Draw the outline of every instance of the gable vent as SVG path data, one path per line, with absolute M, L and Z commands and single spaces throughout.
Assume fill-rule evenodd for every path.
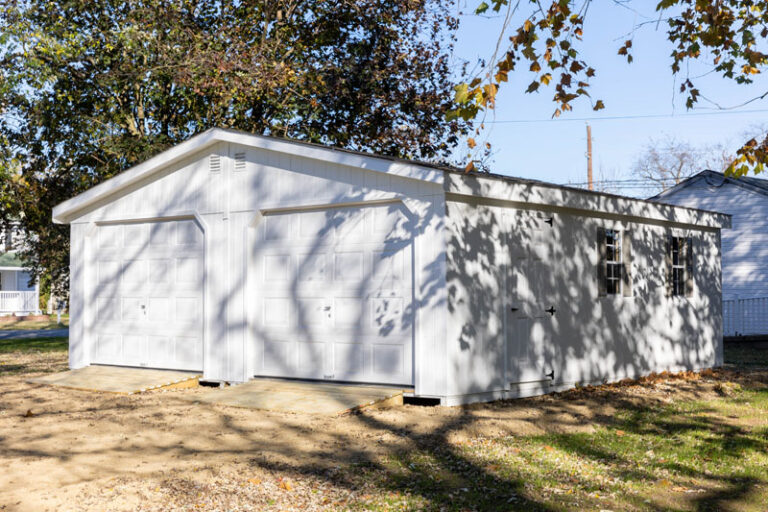
M 210 168 L 210 172 L 220 172 L 221 170 L 221 159 L 220 155 L 211 155 L 210 158 L 209 166 Z
M 244 152 L 234 153 L 234 169 L 237 170 L 244 170 L 246 165 L 245 153 Z

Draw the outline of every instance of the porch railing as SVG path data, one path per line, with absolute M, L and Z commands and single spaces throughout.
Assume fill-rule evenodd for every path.
M 31 313 L 39 310 L 38 291 L 0 291 L 0 313 L 14 313 L 18 312 Z
M 728 300 L 723 300 L 723 307 L 724 336 L 739 336 L 768 335 L 768 297 Z

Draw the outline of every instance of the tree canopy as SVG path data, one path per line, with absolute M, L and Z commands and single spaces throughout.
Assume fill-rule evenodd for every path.
M 468 127 L 467 120 L 445 121 L 446 113 L 454 107 L 451 91 L 455 84 L 449 59 L 456 23 L 445 4 L 428 0 L 361 0 L 333 2 L 306 0 L 221 2 L 208 0 L 40 1 L 0 3 L 0 128 L 5 166 L 19 169 L 3 186 L 5 211 L 19 218 L 31 241 L 23 256 L 37 272 L 48 268 L 57 284 L 67 281 L 68 228 L 50 224 L 52 206 L 194 134 L 216 125 L 396 156 L 445 161 Z
M 475 11 L 479 15 L 488 12 L 504 13 L 505 21 L 495 52 L 484 69 L 455 88 L 455 99 L 458 106 L 449 114 L 449 118 L 475 119 L 483 110 L 494 108 L 497 92 L 512 72 L 529 72 L 532 76 L 525 92 L 532 93 L 549 86 L 553 88 L 554 118 L 572 110 L 574 101 L 587 98 L 595 111 L 605 107 L 603 100 L 590 98 L 589 88 L 598 71 L 590 65 L 582 50 L 585 20 L 594 0 L 489 0 L 480 2 Z M 701 98 L 701 92 L 687 72 L 688 63 L 695 61 L 708 65 L 711 72 L 737 84 L 749 84 L 768 67 L 768 0 L 657 0 L 655 4 L 658 17 L 653 23 L 666 27 L 666 37 L 670 43 L 671 73 L 681 77 L 680 93 L 685 95 L 687 108 L 693 108 Z M 768 135 L 763 139 L 751 139 L 740 148 L 728 171 L 738 175 L 762 171 L 768 162 Z M 617 52 L 632 63 L 632 37 L 618 44 Z M 631 8 L 634 0 L 613 0 Z M 476 146 L 474 139 L 469 138 L 470 150 Z M 767 91 L 753 100 L 768 98 Z

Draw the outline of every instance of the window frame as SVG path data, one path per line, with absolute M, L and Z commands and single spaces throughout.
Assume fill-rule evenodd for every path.
M 622 287 L 623 283 L 623 260 L 622 231 L 617 229 L 610 229 L 606 228 L 604 244 L 605 250 L 605 284 L 606 296 L 614 297 L 619 296 L 623 296 L 623 291 Z M 610 257 L 611 251 L 612 247 L 613 258 Z M 612 243 L 608 240 L 610 236 Z
M 695 287 L 694 280 L 694 268 L 693 261 L 695 257 L 693 253 L 694 243 L 694 238 L 686 233 L 674 233 L 667 236 L 667 247 L 666 251 L 667 267 L 666 271 L 667 275 L 667 296 L 674 298 L 675 297 L 687 298 L 693 296 Z

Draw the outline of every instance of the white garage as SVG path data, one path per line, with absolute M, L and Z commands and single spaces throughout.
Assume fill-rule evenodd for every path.
M 466 173 L 439 166 L 348 151 L 213 128 L 55 207 L 53 221 L 71 224 L 70 366 L 107 365 L 202 371 L 205 380 L 235 383 L 265 377 L 403 386 L 416 396 L 435 398 L 446 404 L 529 395 L 661 371 L 711 367 L 722 363 L 722 327 L 720 274 L 720 229 L 729 226 L 729 216 L 502 176 Z

